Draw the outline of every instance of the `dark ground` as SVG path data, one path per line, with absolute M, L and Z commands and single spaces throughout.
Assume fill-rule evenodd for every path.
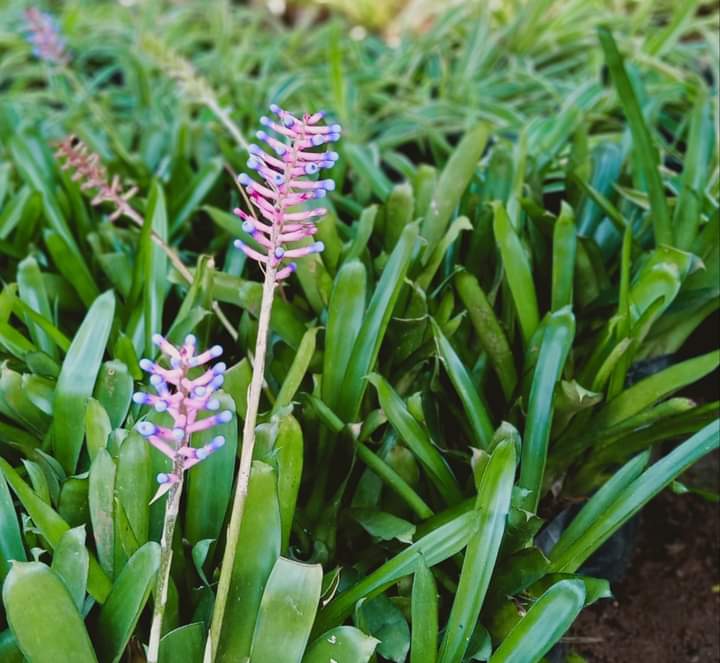
M 716 663 L 720 662 L 720 507 L 693 494 L 677 495 L 667 490 L 644 508 L 636 549 L 625 578 L 613 586 L 614 600 L 602 601 L 583 612 L 567 638 L 573 648 L 590 663 Z M 691 477 L 682 480 L 690 486 L 718 487 L 718 455 L 700 465 Z

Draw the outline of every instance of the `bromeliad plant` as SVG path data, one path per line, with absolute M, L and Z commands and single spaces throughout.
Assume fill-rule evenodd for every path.
M 226 365 L 221 361 L 197 375 L 198 369 L 222 354 L 222 348 L 217 345 L 202 353 L 197 353 L 195 336 L 188 334 L 183 345 L 178 348 L 156 333 L 152 340 L 160 349 L 169 364 L 165 366 L 149 359 L 140 360 L 140 367 L 151 374 L 150 381 L 157 393 L 136 392 L 133 397 L 134 403 L 151 406 L 158 413 L 168 412 L 173 421 L 168 428 L 145 420 L 138 423 L 135 428 L 154 447 L 172 461 L 172 471 L 160 473 L 156 477 L 160 486 L 153 501 L 168 493 L 167 502 L 160 544 L 161 548 L 155 595 L 153 618 L 147 655 L 148 663 L 158 663 L 163 618 L 167 603 L 172 557 L 173 536 L 179 511 L 185 472 L 221 448 L 226 441 L 222 435 L 215 436 L 211 442 L 197 448 L 192 446 L 193 434 L 232 420 L 232 411 L 226 410 L 200 418 L 205 411 L 214 412 L 220 409 L 220 402 L 214 394 L 223 384 Z
M 226 606 L 218 639 L 219 606 L 208 651 L 218 661 L 359 662 L 539 661 L 586 605 L 609 593 L 606 581 L 583 574 L 586 558 L 694 462 L 718 447 L 717 403 L 689 388 L 718 367 L 717 351 L 697 356 L 688 338 L 718 306 L 716 66 L 709 52 L 716 29 L 713 16 L 689 3 L 636 2 L 622 15 L 598 0 L 568 0 L 493 7 L 468 2 L 391 48 L 378 35 L 350 42 L 340 21 L 279 23 L 243 4 L 186 2 L 176 11 L 143 15 L 192 67 L 152 66 L 130 34 L 143 7 L 104 2 L 62 17 L 73 56 L 69 65 L 49 67 L 3 30 L 0 54 L 0 255 L 0 577 L 4 578 L 0 661 L 119 662 L 160 638 L 159 659 L 201 661 L 215 599 Z M 238 452 L 236 420 L 193 433 L 198 455 L 221 433 L 226 443 L 183 476 L 172 470 L 183 445 L 172 437 L 173 415 L 132 401 L 133 383 L 143 379 L 138 357 L 153 355 L 152 332 L 163 328 L 174 345 L 191 333 L 227 348 L 221 410 L 234 410 L 255 438 L 238 537 L 227 532 Z M 268 98 L 296 108 L 330 107 L 346 129 L 330 188 L 313 173 L 299 177 L 293 195 L 313 194 L 286 212 L 305 215 L 317 196 L 329 213 L 276 225 L 274 213 L 291 136 L 264 128 L 277 142 L 252 156 L 242 187 L 250 200 L 238 217 L 223 211 L 237 203 L 220 182 L 224 161 L 236 172 L 245 158 L 218 128 L 204 93 L 211 89 L 244 131 Z M 80 184 L 59 167 L 45 147 L 61 127 L 75 131 L 112 172 L 138 185 L 122 225 L 111 200 L 88 206 Z M 159 543 L 179 476 L 183 484 L 171 568 Z M 163 628 L 153 627 L 152 592 L 170 568 Z M 0 26 L 26 24 L 13 1 L 0 9 Z M 155 452 L 137 429 L 164 432 L 167 453 Z M 552 547 L 546 523 L 570 522 Z M 149 506 L 159 472 L 169 493 Z M 212 314 L 220 301 L 230 324 L 222 330 Z M 236 547 L 234 564 L 220 565 L 223 549 Z M 254 277 L 276 269 L 271 290 Z M 619 50 L 608 32 L 594 32 L 606 22 L 621 39 Z M 261 404 L 247 409 L 251 382 Z M 216 583 L 230 576 L 226 599 Z M 266 337 L 266 352 L 252 351 Z
M 279 284 L 296 270 L 295 260 L 324 250 L 321 240 L 302 245 L 305 240 L 311 239 L 317 232 L 316 222 L 327 212 L 322 206 L 304 210 L 306 203 L 325 197 L 335 186 L 333 180 L 308 179 L 323 169 L 332 167 L 338 159 L 337 152 L 326 150 L 318 152 L 313 149 L 339 140 L 341 130 L 338 124 L 329 125 L 322 123 L 324 112 L 305 114 L 300 119 L 275 104 L 269 108 L 278 120 L 261 117 L 261 124 L 272 132 L 258 131 L 256 136 L 267 145 L 266 151 L 254 144 L 250 145 L 247 166 L 259 175 L 263 182 L 257 182 L 244 173 L 238 177 L 239 184 L 245 188 L 251 207 L 247 213 L 238 208 L 234 211 L 243 221 L 243 229 L 259 245 L 256 250 L 238 238 L 234 245 L 260 265 L 265 275 L 259 313 L 252 379 L 247 392 L 247 404 L 242 439 L 242 448 L 233 504 L 227 534 L 227 540 L 206 648 L 206 660 L 214 660 L 220 638 L 233 569 L 235 562 L 248 489 L 255 442 L 255 430 L 264 376 L 271 311 L 275 292 Z

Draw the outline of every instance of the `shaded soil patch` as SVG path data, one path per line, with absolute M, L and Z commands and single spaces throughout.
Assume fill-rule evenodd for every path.
M 677 495 L 666 491 L 648 505 L 643 512 L 637 546 L 625 579 L 613 585 L 615 599 L 598 603 L 583 612 L 568 637 L 572 647 L 591 663 L 611 663 L 646 660 L 655 663 L 710 663 L 720 661 L 720 508 L 694 495 Z M 718 486 L 718 458 L 716 454 L 683 481 L 690 485 Z

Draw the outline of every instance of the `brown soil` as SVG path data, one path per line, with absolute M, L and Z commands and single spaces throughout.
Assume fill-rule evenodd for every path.
M 637 547 L 625 578 L 612 588 L 616 599 L 601 602 L 585 610 L 569 634 L 572 647 L 590 663 L 619 663 L 641 661 L 652 663 L 716 663 L 720 661 L 720 507 L 692 494 L 678 495 L 666 491 L 647 506 L 643 513 Z M 717 487 L 717 456 L 704 464 L 702 481 L 687 480 L 688 485 L 702 484 Z

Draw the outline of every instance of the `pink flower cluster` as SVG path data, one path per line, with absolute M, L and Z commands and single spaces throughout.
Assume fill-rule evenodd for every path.
M 155 334 L 152 339 L 169 361 L 169 368 L 149 359 L 141 359 L 140 367 L 151 374 L 150 381 L 157 393 L 136 392 L 133 397 L 135 403 L 152 406 L 157 412 L 168 412 L 174 422 L 171 427 L 160 426 L 148 421 L 140 421 L 135 428 L 157 449 L 174 462 L 174 472 L 158 474 L 157 479 L 161 486 L 156 499 L 181 479 L 180 474 L 206 458 L 224 445 L 225 439 L 217 435 L 211 442 L 200 448 L 193 448 L 190 443 L 193 434 L 230 421 L 233 415 L 228 409 L 201 419 L 197 417 L 204 411 L 219 411 L 220 404 L 214 393 L 223 385 L 226 366 L 222 361 L 209 368 L 196 377 L 189 377 L 193 369 L 204 365 L 223 354 L 219 344 L 201 353 L 196 355 L 196 338 L 189 334 L 180 348 L 175 347 L 159 334 Z
M 288 245 L 314 235 L 318 229 L 314 223 L 328 211 L 322 207 L 307 209 L 305 203 L 325 197 L 335 186 L 333 179 L 307 179 L 323 169 L 332 167 L 338 159 L 337 151 L 316 151 L 312 149 L 339 140 L 342 128 L 337 124 L 320 124 L 325 113 L 304 114 L 301 120 L 274 104 L 269 109 L 278 117 L 277 121 L 266 117 L 261 118 L 260 123 L 273 133 L 258 131 L 256 136 L 268 146 L 266 150 L 254 144 L 249 147 L 250 157 L 246 165 L 263 179 L 261 183 L 242 173 L 237 180 L 246 190 L 250 201 L 257 210 L 259 217 L 239 209 L 233 211 L 243 219 L 243 229 L 259 244 L 259 251 L 238 240 L 234 244 L 249 257 L 264 265 L 271 265 L 277 269 L 276 280 L 284 279 L 295 271 L 296 265 L 291 260 L 324 250 L 323 242 L 317 241 L 309 245 L 294 248 Z

